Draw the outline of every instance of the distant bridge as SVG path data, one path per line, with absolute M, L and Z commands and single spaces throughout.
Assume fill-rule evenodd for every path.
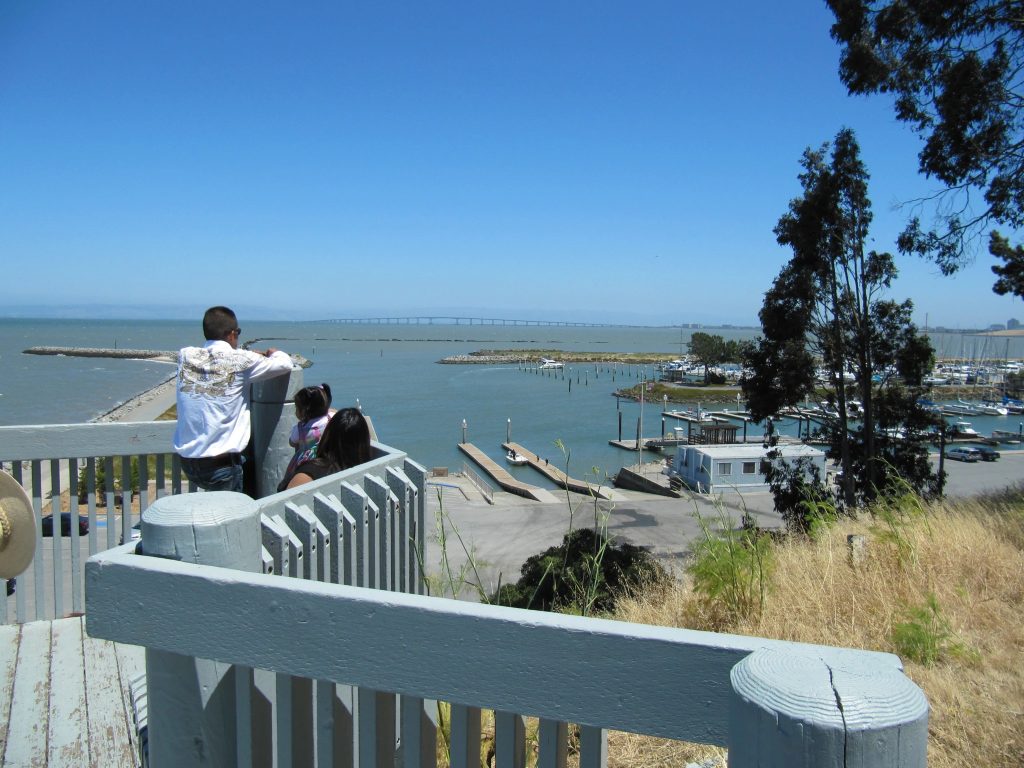
M 612 323 L 592 323 L 550 320 L 533 320 L 498 318 L 440 316 L 409 316 L 407 317 L 385 317 L 329 319 L 318 322 L 323 322 L 345 324 L 386 324 L 417 325 L 474 325 L 505 326 L 552 326 L 575 327 L 656 327 L 650 326 L 625 325 Z

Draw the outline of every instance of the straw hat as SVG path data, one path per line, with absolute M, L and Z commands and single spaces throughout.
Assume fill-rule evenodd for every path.
M 30 499 L 20 484 L 6 472 L 0 471 L 0 577 L 8 579 L 15 577 L 27 568 L 33 557 L 36 545 L 36 527 Z

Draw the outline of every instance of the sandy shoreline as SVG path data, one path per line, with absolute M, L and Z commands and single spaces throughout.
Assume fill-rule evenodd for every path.
M 175 382 L 176 378 L 176 372 L 158 384 L 124 401 L 105 413 L 93 419 L 92 422 L 129 422 L 154 421 L 175 404 L 176 392 Z

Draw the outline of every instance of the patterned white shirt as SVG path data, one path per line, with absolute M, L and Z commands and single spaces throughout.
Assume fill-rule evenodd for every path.
M 244 450 L 250 439 L 250 419 L 249 404 L 251 383 L 287 373 L 292 369 L 291 359 L 285 352 L 277 351 L 268 357 L 248 350 L 233 348 L 226 340 L 207 341 L 203 347 L 187 347 L 180 350 L 177 379 L 177 426 L 173 441 L 174 452 L 186 458 L 210 457 Z

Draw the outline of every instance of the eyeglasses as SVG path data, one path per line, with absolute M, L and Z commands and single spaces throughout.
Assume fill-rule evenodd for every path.
M 232 330 L 232 334 L 233 333 L 237 335 L 240 335 L 241 331 L 241 329 L 236 327 L 236 328 Z

